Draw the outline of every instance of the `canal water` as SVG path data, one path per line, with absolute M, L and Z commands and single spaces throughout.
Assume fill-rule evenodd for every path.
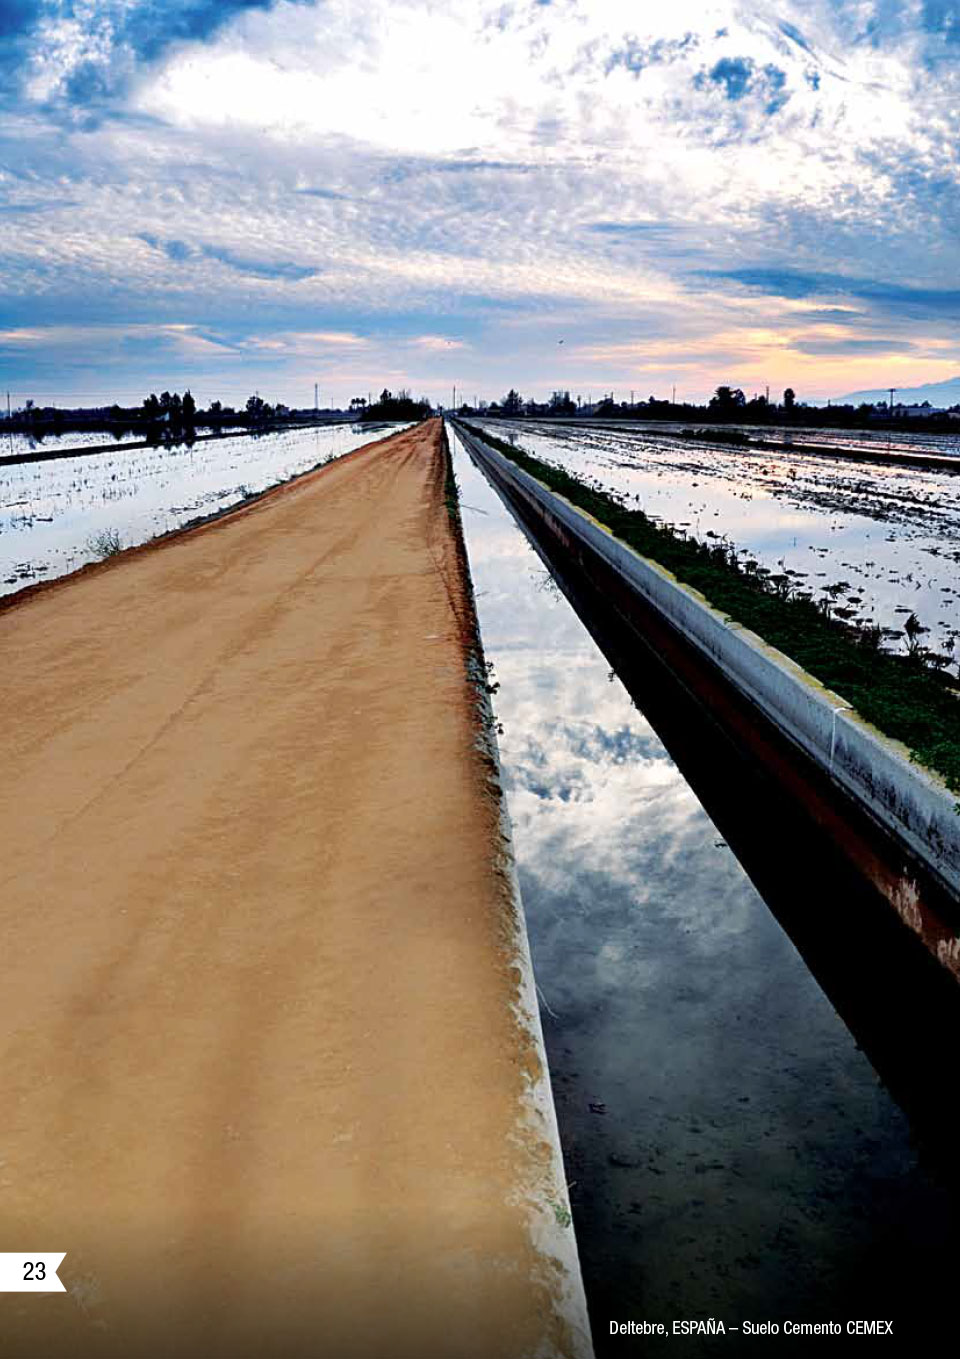
M 830 864 L 764 859 L 764 845 L 751 848 L 749 806 L 731 835 L 723 809 L 723 771 L 708 769 L 703 785 L 721 789 L 711 816 L 515 522 L 451 432 L 464 528 L 484 648 L 500 687 L 494 697 L 502 762 L 574 1218 L 598 1355 L 739 1353 L 758 1346 L 853 1345 L 853 1338 L 793 1342 L 747 1339 L 744 1324 L 892 1319 L 898 1340 L 948 1332 L 952 1280 L 959 1259 L 956 1197 L 939 1164 L 917 1148 L 909 1122 L 771 908 L 770 882 L 804 882 L 800 910 L 842 913 L 849 892 Z M 724 1337 L 611 1338 L 610 1322 L 708 1320 L 724 1321 Z M 844 966 L 874 972 L 872 935 L 860 933 L 840 945 Z M 907 991 L 884 995 L 886 1018 L 912 1003 Z M 950 1083 L 950 1036 L 931 1068 Z

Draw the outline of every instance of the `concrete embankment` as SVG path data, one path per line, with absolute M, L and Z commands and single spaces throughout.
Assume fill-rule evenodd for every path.
M 597 577 L 601 588 L 614 588 L 624 594 L 627 609 L 631 597 L 643 602 L 760 713 L 792 742 L 856 808 L 863 810 L 902 851 L 903 866 L 888 894 L 894 907 L 951 970 L 960 971 L 956 931 L 921 919 L 911 868 L 927 873 L 944 900 L 955 905 L 960 893 L 960 818 L 956 810 L 957 799 L 937 776 L 912 763 L 907 750 L 863 721 L 842 698 L 830 692 L 780 652 L 714 608 L 698 593 L 612 536 L 608 530 L 533 478 L 492 447 L 458 427 L 458 432 L 493 480 L 583 568 Z
M 5 1355 L 321 1356 L 325 1359 L 481 1359 L 589 1355 L 586 1316 L 530 967 L 493 756 L 476 689 L 472 609 L 444 499 L 442 433 L 437 421 L 365 447 L 212 523 L 57 582 L 0 612 L 4 849 L 0 1170 L 0 1250 L 63 1250 L 65 1295 L 0 1296 Z

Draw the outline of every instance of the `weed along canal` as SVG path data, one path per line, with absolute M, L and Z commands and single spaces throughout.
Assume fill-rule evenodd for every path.
M 715 707 L 670 675 L 652 645 L 645 653 L 625 643 L 597 597 L 572 575 L 561 583 L 451 429 L 464 532 L 486 660 L 492 667 L 501 757 L 576 1232 L 597 1354 L 754 1352 L 760 1324 L 777 1324 L 775 1347 L 791 1345 L 785 1323 L 838 1323 L 843 1337 L 818 1336 L 843 1350 L 857 1341 L 847 1322 L 888 1320 L 902 1343 L 947 1335 L 960 1232 L 951 1150 L 957 1127 L 953 1068 L 958 1015 L 957 980 L 898 918 L 869 875 L 824 832 L 829 814 L 803 805 L 785 763 L 761 769 Z M 725 1335 L 614 1336 L 612 1323 L 709 1322 L 723 1322 Z

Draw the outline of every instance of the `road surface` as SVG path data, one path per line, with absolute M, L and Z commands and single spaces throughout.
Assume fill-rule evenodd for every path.
M 353 453 L 214 522 L 39 589 L 0 611 L 1 1008 L 0 1250 L 64 1251 L 65 1295 L 0 1296 L 0 1340 L 4 1355 L 297 1355 L 405 1359 L 581 1353 L 559 1301 L 570 1281 L 535 1236 L 557 1190 L 548 1121 L 530 1113 L 530 1083 L 542 1077 L 536 1044 L 518 1016 L 517 928 L 500 854 L 499 804 L 478 739 L 476 695 L 465 675 L 465 588 L 443 499 L 441 424 L 435 420 Z

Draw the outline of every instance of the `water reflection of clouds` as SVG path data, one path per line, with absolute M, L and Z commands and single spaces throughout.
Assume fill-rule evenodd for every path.
M 522 896 L 527 917 L 579 1244 L 594 1315 L 829 1315 L 850 1302 L 850 1281 L 884 1235 L 909 1242 L 917 1260 L 940 1209 L 917 1171 L 905 1121 L 642 714 L 637 711 L 565 600 L 543 590 L 531 550 L 477 470 L 462 458 L 458 471 L 467 501 L 488 511 L 464 520 L 485 648 L 502 686 L 494 696 Z M 894 1305 L 910 1288 L 895 1280 L 888 1292 L 869 1277 L 872 1296 Z
M 645 924 L 659 930 L 657 921 L 697 919 L 697 937 L 687 945 L 700 953 L 744 930 L 749 912 L 765 909 L 645 717 L 638 711 L 564 598 L 540 589 L 539 571 L 529 569 L 530 547 L 506 514 L 491 512 L 499 503 L 471 466 L 458 469 L 466 502 L 491 510 L 481 521 L 465 518 L 486 649 L 501 687 L 493 701 L 503 728 L 500 744 L 521 873 L 531 904 L 554 898 L 563 901 L 562 921 L 539 920 L 540 944 L 557 929 L 568 939 L 578 917 L 589 918 L 591 934 L 609 910 L 618 934 L 636 935 L 628 943 L 609 935 L 597 944 L 584 936 L 581 952 L 616 985 L 645 967 L 639 942 Z M 663 940 L 659 938 L 650 955 L 659 954 Z

